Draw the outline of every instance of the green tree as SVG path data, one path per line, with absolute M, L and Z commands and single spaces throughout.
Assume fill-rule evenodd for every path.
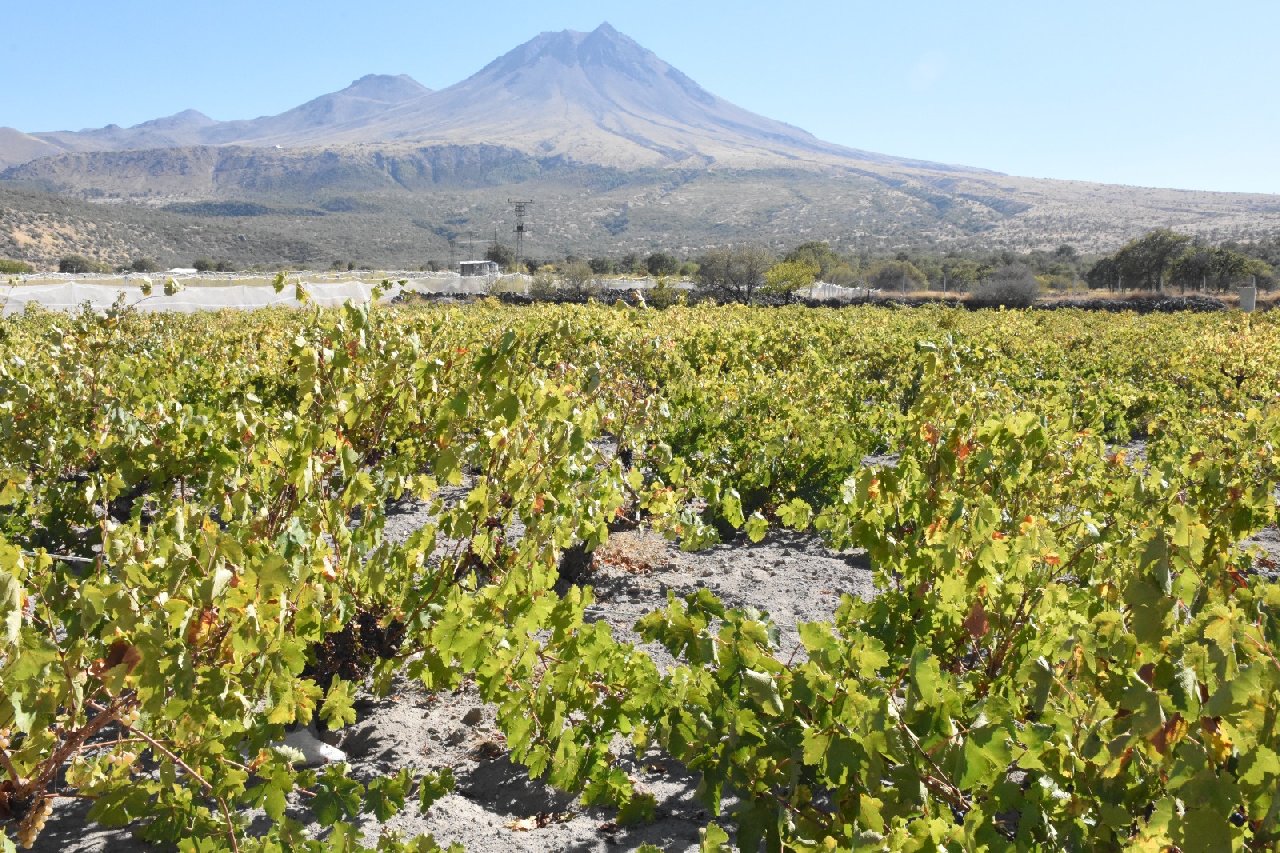
M 515 265 L 515 255 L 513 249 L 503 244 L 496 242 L 490 244 L 485 254 L 485 259 L 497 263 L 503 271 L 508 271 Z
M 1214 278 L 1214 250 L 1202 245 L 1192 245 L 1185 248 L 1170 265 L 1169 280 L 1183 291 L 1189 288 L 1199 290 L 1209 285 Z
M 764 273 L 774 264 L 774 258 L 766 249 L 753 246 L 735 248 L 712 249 L 698 259 L 697 281 L 704 288 L 735 300 L 750 303 L 755 293 L 764 283 Z
M 1091 289 L 1104 289 L 1108 290 L 1119 289 L 1121 283 L 1120 279 L 1121 271 L 1114 257 L 1107 256 L 1100 259 L 1092 265 L 1085 275 L 1086 282 Z
M 1137 240 L 1132 241 L 1116 253 L 1114 257 L 1118 274 L 1123 286 L 1153 290 L 1161 289 L 1172 264 L 1190 241 L 1190 236 L 1178 234 L 1167 228 L 1153 230 Z
M 901 291 L 924 289 L 928 284 L 927 276 L 908 260 L 897 259 L 881 261 L 872 267 L 867 277 L 868 286 L 887 291 Z
M 810 241 L 797 246 L 784 256 L 784 261 L 801 261 L 815 264 L 818 268 L 817 279 L 831 284 L 846 285 L 852 284 L 858 279 L 855 265 L 832 249 L 828 243 L 817 241 Z
M 987 271 L 976 261 L 970 258 L 954 256 L 944 258 L 940 264 L 943 277 L 944 290 L 953 291 L 968 290 L 982 280 Z
M 660 276 L 673 275 L 678 272 L 680 265 L 678 260 L 670 254 L 663 252 L 654 252 L 645 259 L 645 266 L 648 274 L 655 277 Z
M 974 304 L 989 307 L 1003 306 L 1013 308 L 1025 308 L 1034 304 L 1040 292 L 1040 286 L 1032 269 L 1024 263 L 1001 265 L 971 291 L 970 301 Z
M 145 257 L 140 257 L 132 260 L 129 268 L 132 272 L 143 273 L 151 273 L 160 271 L 160 266 L 158 262 L 151 258 Z
M 616 272 L 622 274 L 644 274 L 646 271 L 638 254 L 634 252 L 629 252 L 620 259 L 616 266 Z
M 0 258 L 0 274 L 24 274 L 33 272 L 34 268 L 28 263 L 21 261 Z
M 578 260 L 563 265 L 560 272 L 566 290 L 575 296 L 580 297 L 594 294 L 597 289 L 595 278 L 590 266 L 586 262 Z
M 96 262 L 84 256 L 75 254 L 62 257 L 59 262 L 59 272 L 78 274 L 97 272 L 100 270 L 100 265 Z
M 806 260 L 777 262 L 764 273 L 764 288 L 766 292 L 786 295 L 789 300 L 799 291 L 812 286 L 821 268 L 816 263 Z
M 1227 248 L 1220 247 L 1212 251 L 1210 265 L 1212 278 L 1218 290 L 1223 291 L 1244 281 L 1249 275 L 1250 259 L 1246 256 Z

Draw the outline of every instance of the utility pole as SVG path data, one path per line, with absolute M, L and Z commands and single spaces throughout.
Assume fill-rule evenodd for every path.
M 533 200 L 521 200 L 508 198 L 508 203 L 513 207 L 516 223 L 514 228 L 515 240 L 515 264 L 517 272 L 519 272 L 522 257 L 523 239 L 526 229 L 525 217 L 530 207 L 534 204 Z

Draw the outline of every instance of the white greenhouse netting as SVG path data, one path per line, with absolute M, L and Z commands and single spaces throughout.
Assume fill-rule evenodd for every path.
M 152 276 L 93 276 L 55 274 L 22 276 L 11 280 L 8 286 L 0 285 L 0 306 L 5 315 L 22 312 L 30 302 L 55 310 L 76 310 L 87 304 L 98 310 L 108 308 L 123 295 L 124 303 L 143 311 L 187 312 L 230 309 L 247 310 L 271 306 L 300 306 L 295 289 L 300 283 L 313 303 L 326 306 L 340 305 L 348 300 L 365 303 L 383 280 L 389 281 L 382 299 L 390 299 L 405 291 L 440 294 L 475 295 L 507 290 L 525 292 L 529 280 L 524 276 L 505 276 L 501 278 L 467 277 L 449 273 L 365 274 L 358 276 L 350 274 L 305 274 L 288 276 L 284 287 L 278 294 L 273 286 L 273 276 L 156 275 Z M 183 287 L 171 296 L 164 295 L 165 282 L 172 279 Z M 142 291 L 149 283 L 151 296 Z
M 73 311 L 87 305 L 98 311 L 109 307 L 123 294 L 124 303 L 143 311 L 188 312 L 225 309 L 248 310 L 272 306 L 299 307 L 295 289 L 300 283 L 315 305 L 338 306 L 347 301 L 366 302 L 383 280 L 389 282 L 382 297 L 387 301 L 404 292 L 465 296 L 528 291 L 531 277 L 523 275 L 488 276 L 461 276 L 455 273 L 364 272 L 358 273 L 303 273 L 288 276 L 283 290 L 275 292 L 272 275 L 216 274 L 169 274 L 116 276 L 53 274 L 18 276 L 6 286 L 0 283 L 0 313 L 7 315 L 23 312 L 31 302 L 53 310 Z M 819 282 L 799 292 L 810 299 L 850 301 L 866 297 L 869 291 Z M 644 290 L 654 286 L 653 279 L 605 279 L 600 282 L 604 289 L 612 291 Z M 164 295 L 165 282 L 172 279 L 183 287 L 171 296 Z M 680 281 L 673 286 L 684 290 L 692 286 Z M 151 296 L 144 295 L 143 286 L 150 284 Z
M 820 300 L 852 301 L 856 299 L 864 299 L 876 291 L 860 287 L 851 288 L 822 282 L 815 282 L 812 287 L 799 291 L 809 299 Z

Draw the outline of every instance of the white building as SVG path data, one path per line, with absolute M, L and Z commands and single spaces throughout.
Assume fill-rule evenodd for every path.
M 499 267 L 496 262 L 489 260 L 471 260 L 460 262 L 459 267 L 460 275 L 464 277 L 477 276 L 497 276 L 500 272 Z

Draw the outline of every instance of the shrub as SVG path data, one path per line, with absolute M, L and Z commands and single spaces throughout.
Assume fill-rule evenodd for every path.
M 664 309 L 683 302 L 685 298 L 684 292 L 672 287 L 668 277 L 663 276 L 657 279 L 656 285 L 644 294 L 647 304 L 653 308 Z
M 996 269 L 989 278 L 977 285 L 971 292 L 969 300 L 970 304 L 980 307 L 994 307 L 1025 308 L 1034 305 L 1039 296 L 1040 286 L 1031 270 L 1023 265 L 1009 265 Z
M 925 289 L 928 284 L 928 278 L 910 260 L 895 259 L 878 262 L 869 272 L 867 278 L 869 287 L 887 292 L 894 291 L 902 292 Z
M 0 274 L 22 274 L 34 272 L 34 268 L 28 263 L 21 261 L 0 258 Z
M 65 256 L 59 260 L 59 272 L 77 274 L 97 272 L 104 271 L 101 264 L 82 255 L 73 254 Z
M 230 261 L 222 260 L 215 261 L 207 258 L 198 258 L 192 262 L 192 267 L 199 272 L 228 272 L 235 271 L 235 267 Z M 354 265 L 348 263 L 348 269 L 352 269 Z
M 663 252 L 656 252 L 649 255 L 645 260 L 645 266 L 649 274 L 656 277 L 661 276 L 674 275 L 679 271 L 680 265 L 679 261 L 670 254 Z
M 530 297 L 536 300 L 546 300 L 553 299 L 557 292 L 557 286 L 553 273 L 547 270 L 542 270 L 535 273 L 529 286 L 528 293 Z
M 599 292 L 599 286 L 589 265 L 581 261 L 575 261 L 565 265 L 561 271 L 561 275 L 566 289 L 575 296 L 592 296 Z

